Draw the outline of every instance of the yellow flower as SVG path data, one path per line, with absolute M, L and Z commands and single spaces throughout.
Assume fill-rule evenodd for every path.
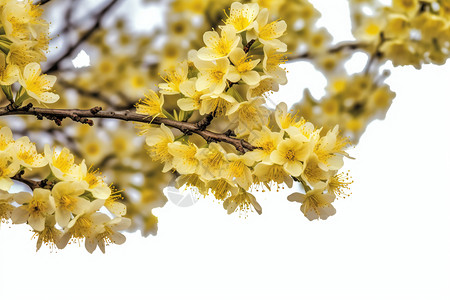
M 7 85 L 5 86 L 11 85 L 16 82 L 19 78 L 19 67 L 16 65 L 12 65 L 10 64 L 6 65 L 5 58 L 3 52 L 0 52 L 0 85 Z
M 89 164 L 98 164 L 104 159 L 108 152 L 106 151 L 111 151 L 110 141 L 105 139 L 97 134 L 99 133 L 95 132 L 96 131 L 91 131 L 87 134 L 83 135 L 81 140 L 79 143 L 80 151 L 83 157 L 85 157 Z
M 175 182 L 175 187 L 179 189 L 183 187 L 188 188 L 195 189 L 198 193 L 202 195 L 206 195 L 207 193 L 206 185 L 204 181 L 202 180 L 200 175 L 196 174 L 189 174 L 185 175 L 182 175 L 177 178 Z
M 158 128 L 150 128 L 147 135 L 146 139 L 146 143 L 149 147 L 148 148 L 148 152 L 151 158 L 155 161 L 159 161 L 164 164 L 163 172 L 166 172 L 172 169 L 172 164 L 173 156 L 169 153 L 168 149 L 168 145 L 174 142 L 174 136 L 171 130 L 163 124 Z
M 30 63 L 24 68 L 23 75 L 19 77 L 19 82 L 26 91 L 27 91 L 28 95 L 36 100 L 40 103 L 53 103 L 59 100 L 59 95 L 55 94 L 51 90 L 56 81 L 56 76 L 50 75 L 41 75 L 41 66 L 37 63 Z
M 290 114 L 287 110 L 287 105 L 285 102 L 281 102 L 276 106 L 275 113 L 275 119 L 278 126 L 281 130 L 287 129 L 291 126 L 292 126 L 298 122 L 297 119 L 297 115 Z
M 28 64 L 43 61 L 46 59 L 43 53 L 35 50 L 35 46 L 37 45 L 37 42 L 29 41 L 18 41 L 12 43 L 8 53 L 6 59 L 7 64 L 12 65 L 17 65 L 21 70 L 27 66 Z
M 252 207 L 255 209 L 258 214 L 262 214 L 262 208 L 256 200 L 255 196 L 241 189 L 236 195 L 233 195 L 226 199 L 223 204 L 224 208 L 226 209 L 228 214 L 235 212 L 237 208 L 241 213 L 244 212 L 250 211 Z
M 277 186 L 282 184 L 286 184 L 290 189 L 293 185 L 293 180 L 289 173 L 284 170 L 283 166 L 271 163 L 263 163 L 261 162 L 256 165 L 253 173 L 257 178 L 260 182 L 264 183 L 265 186 L 270 189 L 272 187 L 268 184 L 274 182 Z
M 19 193 L 14 196 L 14 201 L 21 205 L 14 210 L 11 216 L 13 223 L 17 224 L 21 224 L 27 222 L 34 230 L 39 231 L 44 230 L 45 226 L 45 221 L 46 217 L 54 212 L 55 208 L 54 201 L 49 190 L 38 188 L 33 191 L 33 195 L 29 194 L 31 193 L 23 192 Z
M 286 70 L 279 65 L 287 62 L 287 58 L 284 54 L 277 51 L 273 46 L 269 45 L 265 45 L 263 49 L 264 50 L 263 69 L 266 74 L 275 79 L 278 83 L 283 85 L 287 83 Z
M 198 149 L 196 145 L 191 143 L 187 144 L 183 144 L 179 142 L 175 142 L 168 145 L 168 151 L 173 157 L 173 165 L 177 172 L 181 174 L 190 174 L 195 173 L 198 167 L 199 162 L 195 156 Z
M 257 3 L 258 3 L 261 8 L 263 8 L 268 9 L 270 12 L 275 13 L 279 13 L 279 10 L 281 6 L 285 3 L 292 3 L 290 2 L 292 1 L 280 0 L 252 0 L 252 2 Z M 306 6 L 307 1 L 306 3 L 302 3 L 301 7 Z M 293 3 L 295 3 L 295 2 L 291 2 Z
M 81 176 L 80 170 L 80 166 L 74 164 L 74 157 L 68 148 L 64 148 L 59 152 L 55 149 L 51 150 L 49 145 L 45 145 L 44 149 L 45 159 L 48 163 L 54 176 L 61 180 L 75 180 Z
M 203 96 L 205 92 L 197 91 L 195 87 L 196 85 L 196 77 L 195 79 L 191 79 L 182 83 L 179 87 L 180 91 L 185 97 L 178 100 L 177 99 L 177 104 L 182 110 L 187 111 L 199 110 L 201 106 L 202 101 L 201 96 Z
M 305 194 L 298 193 L 294 193 L 289 196 L 287 200 L 302 203 L 300 209 L 307 218 L 311 221 L 315 219 L 321 219 L 325 220 L 330 216 L 334 215 L 336 211 L 332 204 L 335 198 L 334 194 L 324 194 L 322 189 L 315 189 L 309 191 Z
M 333 176 L 331 176 L 329 180 L 327 182 L 327 190 L 331 193 L 332 193 L 337 197 L 341 198 L 345 198 L 351 195 L 351 192 L 349 192 L 350 188 L 350 184 L 352 184 L 354 180 L 351 180 L 351 178 L 348 173 L 341 173 L 337 174 L 337 171 L 335 171 Z
M 47 246 L 49 246 L 52 250 L 56 247 L 62 250 L 66 246 L 67 242 L 61 242 L 61 238 L 64 233 L 55 227 L 56 222 L 54 215 L 46 216 L 45 222 L 45 226 L 43 230 L 39 231 L 34 230 L 33 238 L 37 236 L 36 251 L 40 249 L 43 243 Z
M 224 173 L 224 177 L 229 180 L 235 182 L 242 188 L 246 190 L 253 184 L 252 175 L 250 168 L 254 164 L 254 160 L 250 156 L 245 154 L 243 155 L 237 155 L 233 153 L 227 153 L 227 159 L 229 162 L 227 168 Z
M 309 122 L 302 118 L 298 119 L 297 114 L 293 114 L 287 111 L 287 107 L 286 103 L 282 102 L 277 105 L 275 112 L 275 120 L 279 128 L 287 132 L 291 138 L 294 138 L 303 142 L 310 141 L 315 138 L 317 140 L 321 129 L 316 130 L 313 124 Z
M 320 136 L 321 129 L 315 129 L 314 125 L 311 123 L 303 119 L 299 119 L 301 120 L 284 130 L 288 133 L 290 137 L 301 141 L 307 142 L 316 143 Z
M 409 36 L 410 32 L 410 26 L 408 18 L 405 15 L 401 14 L 389 14 L 386 26 L 384 30 L 384 36 L 387 38 L 395 38 L 393 39 L 405 38 Z
M 387 110 L 390 106 L 396 94 L 390 90 L 389 86 L 385 85 L 384 86 L 378 87 L 370 96 L 368 102 L 368 106 L 374 109 L 383 111 Z
M 181 63 L 182 64 L 177 64 L 177 66 L 166 71 L 168 77 L 163 77 L 165 82 L 158 85 L 161 94 L 165 94 L 169 95 L 181 93 L 180 86 L 181 84 L 188 80 L 187 75 L 188 77 L 188 64 L 186 60 Z
M 298 177 L 303 171 L 304 167 L 304 163 L 310 155 L 312 149 L 310 143 L 302 142 L 296 139 L 288 139 L 282 141 L 277 147 L 277 149 L 271 153 L 270 157 L 272 162 L 283 166 L 286 171 L 293 176 Z
M 122 216 L 126 214 L 127 212 L 127 208 L 125 204 L 120 202 L 119 201 L 119 200 L 123 200 L 123 195 L 122 197 L 121 192 L 116 189 L 111 185 L 109 188 L 111 191 L 110 195 L 105 201 L 104 205 L 110 212 L 116 216 Z
M 137 105 L 136 106 L 136 112 L 142 114 L 148 115 L 154 117 L 156 117 L 163 114 L 162 109 L 164 102 L 164 98 L 162 94 L 159 98 L 158 96 L 153 90 L 149 90 L 147 96 L 146 94 L 144 99 L 140 99 Z
M 260 12 L 256 20 L 255 29 L 259 41 L 265 45 L 270 45 L 278 51 L 281 52 L 287 52 L 287 45 L 279 40 L 277 39 L 282 36 L 287 29 L 287 25 L 285 21 L 275 21 L 268 23 L 269 19 L 269 11 L 265 8 L 260 11 Z M 247 40 L 253 39 L 250 33 L 247 38 Z
M 235 130 L 235 133 L 239 136 L 248 134 L 253 130 L 257 130 L 261 128 L 268 123 L 268 119 L 270 112 L 268 109 L 262 106 L 265 102 L 264 98 L 257 98 L 235 104 L 228 110 L 227 114 L 231 122 L 239 124 Z
M 37 152 L 35 144 L 30 141 L 27 136 L 19 138 L 15 143 L 13 152 L 15 157 L 20 164 L 21 165 L 29 169 L 34 168 L 40 168 L 47 165 L 47 161 L 42 155 Z
M 13 200 L 13 195 L 0 189 L 0 223 L 3 223 L 8 222 L 11 217 L 12 211 L 16 208 L 11 204 Z
M 55 185 L 52 190 L 52 195 L 54 199 L 55 203 L 55 212 L 56 222 L 62 227 L 66 227 L 69 223 L 72 213 L 76 215 L 80 214 L 89 206 L 90 202 L 84 198 L 80 197 L 81 195 L 85 193 L 86 189 L 88 186 L 86 182 L 80 181 L 76 181 L 74 182 L 60 182 Z
M 237 2 L 232 2 L 230 10 L 230 14 L 224 22 L 227 24 L 231 25 L 236 29 L 237 33 L 243 32 L 243 31 L 252 29 L 254 25 L 253 23 L 257 16 L 259 11 L 259 5 L 255 3 L 244 4 Z
M 198 149 L 196 156 L 200 163 L 199 168 L 197 172 L 203 179 L 208 180 L 212 180 L 221 177 L 223 172 L 227 169 L 226 152 L 218 143 L 210 143 L 207 148 Z
M 119 157 L 122 158 L 130 157 L 136 149 L 135 144 L 136 139 L 134 135 L 129 132 L 128 128 L 119 128 L 110 133 L 112 136 L 111 144 L 112 148 L 111 151 Z M 103 155 L 102 154 L 102 159 L 108 151 L 101 151 Z
M 380 47 L 380 51 L 393 62 L 394 67 L 399 66 L 407 65 L 411 65 L 418 69 L 421 67 L 421 59 L 415 48 L 411 47 L 402 40 L 394 40 L 390 41 L 387 41 Z
M 199 111 L 202 115 L 206 114 L 211 113 L 216 117 L 226 115 L 230 108 L 237 103 L 236 99 L 229 95 L 224 93 L 219 94 L 206 94 L 200 97 L 201 99 L 201 106 Z
M 227 76 L 229 71 L 230 63 L 228 59 L 224 58 L 223 59 L 219 59 L 215 62 L 207 61 L 203 61 L 199 60 L 195 62 L 195 66 L 200 72 L 198 79 L 196 82 L 196 88 L 198 91 L 202 91 L 206 89 L 209 89 L 211 93 L 218 94 L 222 93 L 225 89 L 227 84 L 226 85 Z
M 368 18 L 366 19 L 365 19 L 361 27 L 357 29 L 356 33 L 355 31 L 355 36 L 363 40 L 368 41 L 372 41 L 378 39 L 380 35 L 380 33 L 383 29 L 385 25 L 385 21 L 379 18 Z
M 104 230 L 103 224 L 109 221 L 111 219 L 106 215 L 97 211 L 104 205 L 104 200 L 99 199 L 89 203 L 67 226 L 67 230 L 63 237 L 63 238 L 68 239 L 80 240 L 85 239 L 85 246 L 88 251 L 92 251 L 92 239 L 99 233 L 103 232 Z
M 231 82 L 237 82 L 242 79 L 246 84 L 251 85 L 257 85 L 261 79 L 259 73 L 253 70 L 258 64 L 260 61 L 260 59 L 255 60 L 251 60 L 244 51 L 244 50 L 240 48 L 235 48 L 231 53 L 229 58 L 234 65 L 230 66 L 229 73 L 227 77 Z
M 210 0 L 175 0 L 172 4 L 175 11 L 180 12 L 184 12 L 188 11 L 192 13 L 202 15 L 204 14 L 206 9 L 210 2 Z
M 111 194 L 111 190 L 105 182 L 102 176 L 98 175 L 98 170 L 93 170 L 90 168 L 88 169 L 86 165 L 84 159 L 80 166 L 81 179 L 88 184 L 86 190 L 92 193 L 93 197 L 97 199 L 102 199 L 106 200 Z
M 401 12 L 409 14 L 413 14 L 413 13 L 417 12 L 417 11 L 419 7 L 419 1 L 417 0 L 393 0 L 392 3 L 393 8 L 396 9 L 397 9 Z
M 312 53 L 317 53 L 326 52 L 326 48 L 330 43 L 332 39 L 332 37 L 326 29 L 322 28 L 318 30 L 311 32 L 308 36 L 308 40 L 307 42 L 308 46 L 308 50 Z
M 246 153 L 246 155 L 250 156 L 253 160 L 258 161 L 262 161 L 267 163 L 271 162 L 270 158 L 270 154 L 276 149 L 278 144 L 283 140 L 283 132 L 273 132 L 265 126 L 260 130 L 255 130 L 251 131 L 248 140 L 250 144 L 258 148 Z
M 209 181 L 208 181 L 206 185 L 212 195 L 218 200 L 224 200 L 237 192 L 238 190 L 237 186 L 232 182 L 224 178 L 216 178 L 218 179 L 213 179 Z
M 301 178 L 313 187 L 320 186 L 323 182 L 328 180 L 330 176 L 329 172 L 326 172 L 329 170 L 324 170 L 319 166 L 320 162 L 316 154 L 312 153 L 308 159 L 305 164 L 305 167 L 301 175 Z
M 203 40 L 206 46 L 200 49 L 197 54 L 200 59 L 207 61 L 217 60 L 218 59 L 228 57 L 233 50 L 237 47 L 240 41 L 240 36 L 236 35 L 236 29 L 231 25 L 227 25 L 222 27 L 221 37 L 216 31 L 211 31 L 205 32 L 203 36 Z
M 169 69 L 174 67 L 182 57 L 184 54 L 182 46 L 181 48 L 179 42 L 174 40 L 169 40 L 164 46 L 160 54 L 159 55 L 159 70 L 164 70 Z
M 247 95 L 247 99 L 251 99 L 262 96 L 266 93 L 271 92 L 275 92 L 279 90 L 279 85 L 275 78 L 265 75 L 261 76 L 261 80 L 260 80 L 259 84 L 252 86 L 248 89 Z
M 10 149 L 11 149 L 14 144 L 14 141 L 12 133 L 9 127 L 3 127 L 1 128 L 0 129 L 0 152 L 6 152 Z
M 8 191 L 13 184 L 13 181 L 9 178 L 12 177 L 19 171 L 20 165 L 17 160 L 14 160 L 12 156 L 6 152 L 0 152 L 0 190 Z
M 46 21 L 40 18 L 43 11 L 39 6 L 33 5 L 31 1 L 9 1 L 5 6 L 1 15 L 1 21 L 7 36 L 19 39 L 26 39 L 31 36 L 37 39 L 39 32 L 48 31 L 48 25 Z
M 309 141 L 314 137 L 318 138 L 317 137 L 320 131 L 321 130 L 316 131 L 312 123 L 308 122 L 302 118 L 299 121 L 297 114 L 293 114 L 287 111 L 287 107 L 286 103 L 282 102 L 277 105 L 275 112 L 275 120 L 279 128 L 286 131 L 290 136 L 292 138 L 300 140 L 304 142 Z
M 131 219 L 119 217 L 106 222 L 102 225 L 103 229 L 97 229 L 97 232 L 101 231 L 95 235 L 91 235 L 86 238 L 86 248 L 91 254 L 95 250 L 97 245 L 101 251 L 105 254 L 105 246 L 109 245 L 113 243 L 119 245 L 123 244 L 126 240 L 124 235 L 118 231 L 124 230 L 130 227 L 131 223 Z
M 343 165 L 343 156 L 348 156 L 346 152 L 343 149 L 349 145 L 348 139 L 343 137 L 339 136 L 339 127 L 337 124 L 332 130 L 328 131 L 326 135 L 320 138 L 316 145 L 314 147 L 314 152 L 317 156 L 319 162 L 318 166 L 325 171 L 332 170 L 336 170 L 340 169 Z

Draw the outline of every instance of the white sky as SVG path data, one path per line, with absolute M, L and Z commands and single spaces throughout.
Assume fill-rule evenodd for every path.
M 45 249 L 35 254 L 35 241 L 30 241 L 31 233 L 26 226 L 3 226 L 0 231 L 0 300 L 20 300 L 28 296 L 38 299 L 145 299 L 357 299 L 450 299 L 450 198 L 448 193 L 450 158 L 450 83 L 450 65 L 442 66 L 427 66 L 419 71 L 409 68 L 396 68 L 388 81 L 397 96 L 385 120 L 373 122 L 351 154 L 358 159 L 346 162 L 344 169 L 350 170 L 355 181 L 351 198 L 336 201 L 337 214 L 325 221 L 310 222 L 301 214 L 298 204 L 286 201 L 286 192 L 258 196 L 263 209 L 263 215 L 251 215 L 246 219 L 226 215 L 221 205 L 204 200 L 188 208 L 177 207 L 170 202 L 159 212 L 159 232 L 156 237 L 142 238 L 139 233 L 128 234 L 125 245 L 108 247 L 106 256 L 97 251 L 92 256 L 81 247 L 73 245 L 54 254 Z M 339 27 L 346 18 L 345 1 L 320 0 L 317 4 L 327 4 L 327 20 L 332 28 Z M 293 65 L 289 74 L 290 84 L 278 95 L 287 101 L 298 98 L 296 80 L 307 80 L 306 69 Z M 306 83 L 319 93 L 324 82 L 312 80 Z

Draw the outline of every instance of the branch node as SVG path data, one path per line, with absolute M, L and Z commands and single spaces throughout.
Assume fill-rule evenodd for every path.
M 33 104 L 31 103 L 29 103 L 21 109 L 25 110 L 23 111 L 29 111 L 33 106 Z
M 208 114 L 201 120 L 196 123 L 195 124 L 195 125 L 197 129 L 202 131 L 206 129 L 211 123 L 213 119 L 213 114 L 211 113 L 209 114 Z
M 253 40 L 250 40 L 244 48 L 245 49 L 243 49 L 245 53 L 248 53 L 250 50 L 251 46 L 255 43 L 255 39 L 251 39 Z
M 236 135 L 233 130 L 229 129 L 224 133 L 224 134 L 229 137 L 236 137 Z
M 90 112 L 95 115 L 96 114 L 102 110 L 102 107 L 96 106 L 92 108 L 91 107 Z
M 192 135 L 192 131 L 186 128 L 180 128 L 180 131 L 184 133 L 182 134 L 188 135 Z
M 14 103 L 10 103 L 10 104 L 6 106 L 6 110 L 10 112 L 13 111 L 17 110 L 18 108 L 18 106 Z

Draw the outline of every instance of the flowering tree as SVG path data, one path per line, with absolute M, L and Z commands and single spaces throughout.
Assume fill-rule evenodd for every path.
M 384 117 L 395 95 L 384 82 L 389 73 L 384 63 L 391 60 L 393 66 L 410 65 L 419 68 L 425 63 L 444 64 L 449 54 L 450 40 L 450 0 L 394 0 L 388 8 L 373 0 L 350 0 L 354 40 L 332 44 L 328 30 L 315 26 L 320 14 L 308 0 L 284 1 L 175 0 L 168 4 L 164 30 L 155 30 L 148 34 L 133 33 L 127 26 L 127 20 L 116 17 L 113 26 L 104 27 L 104 18 L 116 16 L 119 0 L 106 1 L 80 18 L 78 0 L 62 1 L 42 1 L 35 5 L 30 1 L 0 0 L 0 82 L 3 92 L 0 104 L 0 216 L 1 222 L 28 223 L 37 238 L 37 250 L 44 244 L 62 249 L 72 240 L 84 240 L 87 251 L 92 252 L 98 247 L 104 252 L 106 244 L 126 242 L 122 230 L 141 230 L 144 236 L 157 233 L 157 220 L 151 209 L 164 206 L 167 201 L 162 191 L 168 185 L 192 190 L 197 198 L 216 198 L 228 213 L 262 213 L 262 207 L 252 193 L 256 190 L 298 186 L 303 192 L 291 194 L 286 200 L 300 203 L 300 210 L 309 220 L 326 219 L 335 213 L 332 201 L 348 196 L 351 179 L 341 170 L 348 145 L 356 143 L 370 121 Z M 327 94 L 321 99 L 315 99 L 307 92 L 291 109 L 283 102 L 271 106 L 271 93 L 288 83 L 284 63 L 297 60 L 309 61 L 328 78 Z M 347 74 L 343 64 L 357 52 L 367 53 L 368 58 L 364 70 L 356 74 Z M 91 59 L 90 67 L 73 68 L 72 59 L 82 48 Z M 64 19 L 50 36 L 48 23 L 43 16 L 44 10 L 50 19 L 58 12 L 64 11 Z M 60 43 L 56 49 L 51 43 Z

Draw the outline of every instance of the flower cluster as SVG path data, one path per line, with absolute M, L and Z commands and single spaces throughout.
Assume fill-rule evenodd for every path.
M 231 16 L 230 6 L 233 1 L 227 0 L 210 1 L 206 0 L 176 0 L 169 3 L 165 9 L 164 21 L 168 25 L 142 34 L 131 29 L 133 21 L 125 16 L 118 18 L 112 27 L 104 28 L 97 28 L 95 32 L 83 45 L 83 49 L 90 57 L 90 66 L 77 69 L 64 68 L 59 71 L 57 86 L 61 99 L 54 107 L 66 107 L 68 102 L 72 107 L 89 108 L 96 105 L 111 109 L 126 109 L 145 93 L 152 98 L 151 92 L 146 92 L 147 88 L 163 81 L 159 74 L 164 73 L 163 79 L 171 81 L 170 77 L 176 69 L 185 68 L 178 62 L 187 57 L 189 49 L 200 49 L 204 32 L 233 21 L 241 28 L 249 21 L 243 16 L 243 25 L 239 25 L 240 14 Z M 106 126 L 91 128 L 83 125 L 79 130 L 71 131 L 58 128 L 68 139 L 75 141 L 71 148 L 90 164 L 102 169 L 113 182 L 120 182 L 128 209 L 127 217 L 133 220 L 133 230 L 141 229 L 143 235 L 156 234 L 157 228 L 157 217 L 152 214 L 152 209 L 164 205 L 167 201 L 161 189 L 173 183 L 174 173 L 168 172 L 161 176 L 161 165 L 150 162 L 140 146 L 144 141 L 139 137 L 133 136 L 128 125 L 120 124 L 121 131 L 117 131 L 115 126 Z M 307 0 L 290 1 L 286 0 L 268 1 L 253 0 L 240 2 L 251 6 L 255 4 L 268 11 L 270 20 L 281 19 L 286 22 L 286 31 L 278 39 L 289 47 L 289 53 L 278 52 L 282 55 L 287 54 L 293 55 L 307 51 L 313 53 L 324 53 L 331 42 L 331 35 L 323 28 L 317 28 L 315 24 L 320 15 L 316 8 Z M 179 94 L 170 94 L 164 93 L 164 106 L 166 110 L 179 110 L 178 101 L 184 110 L 191 110 L 192 101 L 188 99 L 180 100 Z M 284 77 L 284 72 L 278 68 L 270 71 Z M 39 122 L 40 126 L 54 126 L 50 121 Z M 65 37 L 62 33 L 55 39 L 60 41 Z M 62 140 L 54 139 L 53 144 L 60 144 Z M 46 8 L 58 10 L 49 3 Z M 123 151 L 116 145 L 127 145 Z M 183 87 L 188 89 L 192 87 L 191 82 Z M 73 36 L 67 35 L 70 44 Z M 136 174 L 143 180 L 135 180 Z M 258 70 L 260 77 L 265 75 Z M 256 55 L 253 46 L 252 55 Z M 191 65 L 187 70 L 194 70 Z M 195 112 L 193 119 L 199 114 Z M 285 60 L 284 56 L 277 59 Z M 245 41 L 241 39 L 242 47 Z M 256 59 L 262 59 L 262 54 Z M 256 68 L 261 69 L 261 63 Z M 124 137 L 128 142 L 123 143 Z
M 74 157 L 66 147 L 59 151 L 46 145 L 44 153 L 39 153 L 27 136 L 14 140 L 11 130 L 7 127 L 1 127 L 0 132 L 0 215 L 2 223 L 11 220 L 15 224 L 27 223 L 32 228 L 37 239 L 37 250 L 43 243 L 52 247 L 64 248 L 70 240 L 85 240 L 86 249 L 91 253 L 98 247 L 104 252 L 106 245 L 111 243 L 122 244 L 126 238 L 118 231 L 123 230 L 130 226 L 130 219 L 121 217 L 126 214 L 126 206 L 118 201 L 122 197 L 112 186 L 108 186 L 97 170 L 88 169 L 84 161 L 79 164 L 75 164 Z M 48 170 L 49 174 L 44 180 L 37 182 L 22 177 L 25 171 L 29 172 L 44 168 Z M 13 180 L 25 183 L 32 189 L 32 193 L 22 192 L 12 194 L 8 193 L 13 184 Z M 113 218 L 99 211 L 104 206 Z
M 152 159 L 163 164 L 163 172 L 174 170 L 180 174 L 176 186 L 193 188 L 201 196 L 211 195 L 222 202 L 228 213 L 253 209 L 261 214 L 262 208 L 251 193 L 251 188 L 264 187 L 270 188 L 283 184 L 292 187 L 293 180 L 300 181 L 307 194 L 300 198 L 294 193 L 288 200 L 302 202 L 301 210 L 310 220 L 320 218 L 325 219 L 335 211 L 331 203 L 335 198 L 338 190 L 342 196 L 351 182 L 336 173 L 343 165 L 344 148 L 348 145 L 347 140 L 339 136 L 337 126 L 323 134 L 311 123 L 289 112 L 285 103 L 279 104 L 273 113 L 265 107 L 266 93 L 278 90 L 278 85 L 287 83 L 286 72 L 281 66 L 286 60 L 287 45 L 279 40 L 286 30 L 285 21 L 270 21 L 267 9 L 259 9 L 258 4 L 243 4 L 236 2 L 231 5 L 229 14 L 219 32 L 209 31 L 203 35 L 205 46 L 197 51 L 190 51 L 188 59 L 167 72 L 166 83 L 160 84 L 160 95 L 152 91 L 137 104 L 137 112 L 148 115 L 152 118 L 160 117 L 183 121 L 199 118 L 198 127 L 218 130 L 226 124 L 230 135 L 252 144 L 252 150 L 245 153 L 239 147 L 235 149 L 219 140 L 209 140 L 205 143 L 184 131 L 176 137 L 172 130 L 163 124 L 159 126 L 151 125 L 141 128 L 146 137 L 147 151 Z M 164 107 L 166 95 L 178 95 L 178 109 L 171 115 Z
M 370 122 L 375 119 L 384 119 L 385 115 L 391 104 L 395 94 L 388 85 L 383 83 L 383 75 L 377 76 L 371 73 L 366 74 L 340 75 L 330 79 L 327 89 L 327 93 L 322 99 L 317 100 L 307 93 L 304 100 L 293 107 L 294 111 L 316 124 L 320 124 L 326 130 L 332 129 L 337 123 L 340 128 L 350 139 L 352 143 L 356 144 Z
M 45 52 L 48 50 L 49 38 L 49 25 L 45 20 L 41 19 L 42 9 L 35 5 L 33 5 L 31 0 L 23 1 L 10 0 L 0 1 L 0 26 L 2 34 L 0 34 L 0 84 L 8 100 L 19 106 L 27 99 L 32 98 L 41 103 L 55 103 L 60 97 L 53 92 L 52 88 L 56 80 L 56 76 L 41 74 L 41 68 L 39 63 L 46 60 Z M 21 88 L 14 97 L 11 86 L 17 81 L 21 84 Z
M 450 41 L 450 4 L 448 1 L 432 0 L 393 0 L 391 6 L 373 5 L 373 14 L 371 17 L 365 16 L 362 19 L 363 14 L 359 9 L 363 3 L 355 3 L 360 1 L 352 1 L 355 24 L 354 33 L 358 39 L 366 41 L 379 51 L 379 55 L 386 59 L 391 60 L 394 66 L 402 65 L 411 65 L 419 69 L 425 63 L 444 64 L 448 57 Z

